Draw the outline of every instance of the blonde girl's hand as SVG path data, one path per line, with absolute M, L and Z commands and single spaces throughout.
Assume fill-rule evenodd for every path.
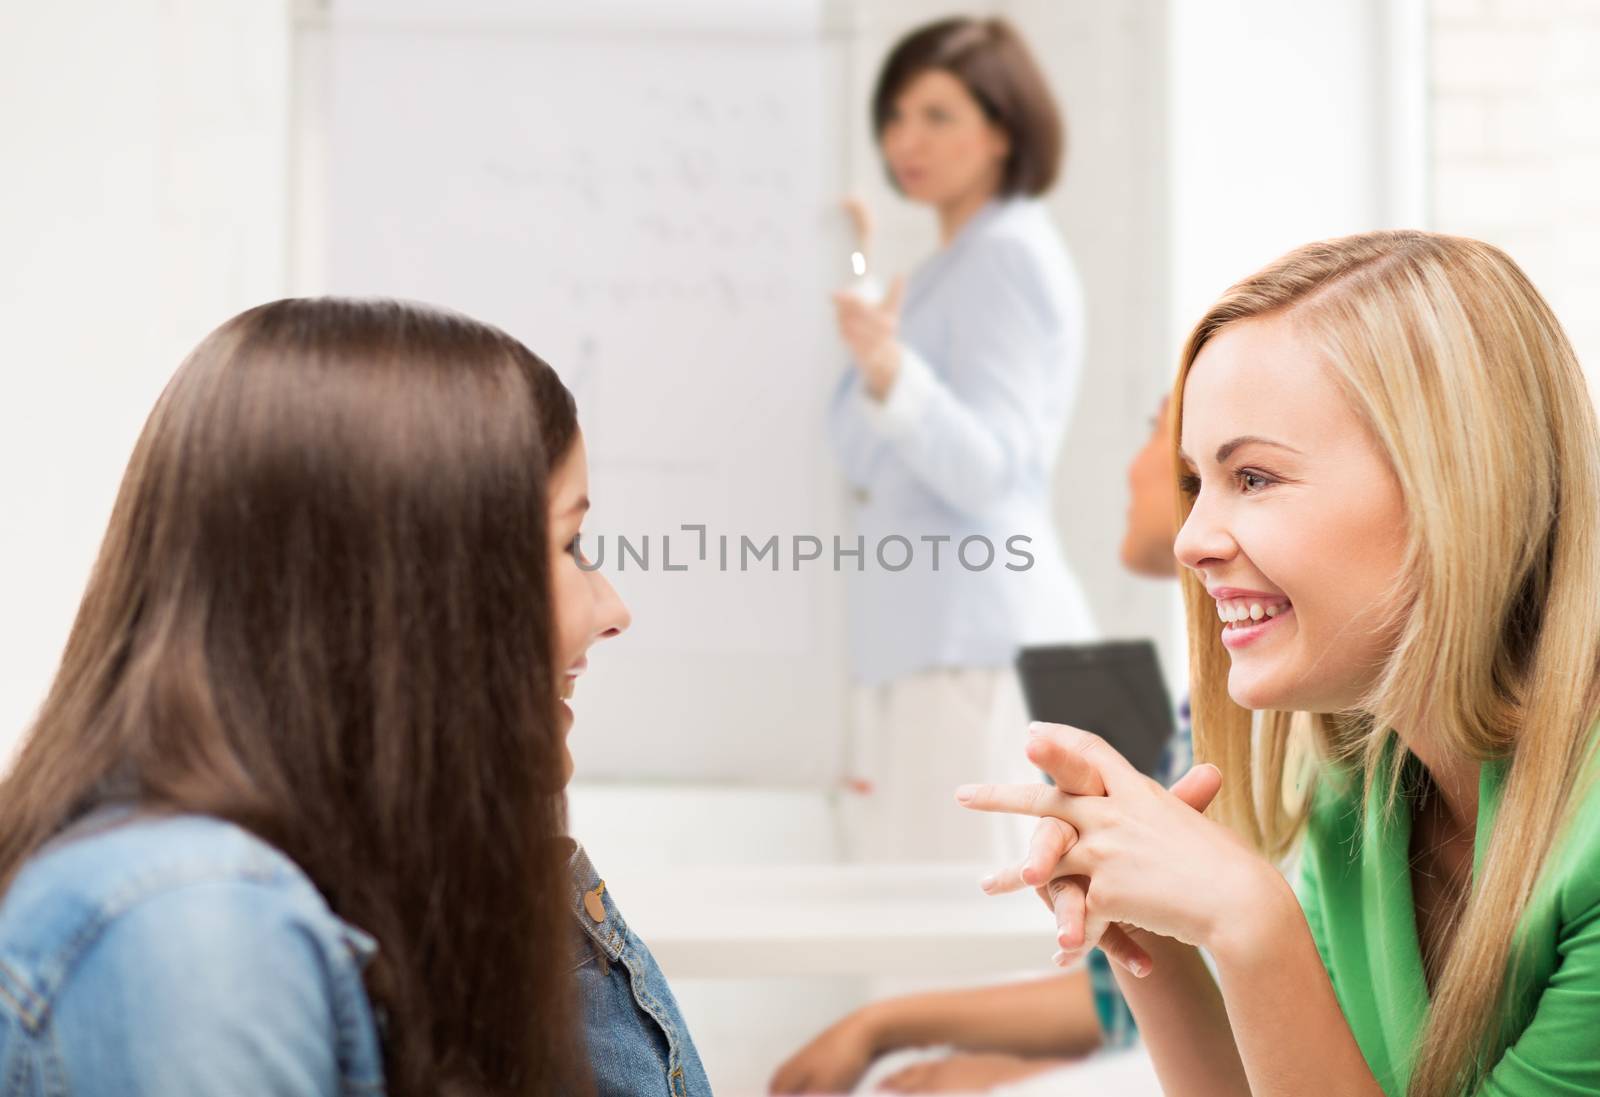
M 970 809 L 1036 815 L 1042 820 L 1023 865 L 986 880 L 986 889 L 997 893 L 1025 886 L 1041 886 L 1058 919 L 1058 941 L 1069 959 L 1097 946 L 1136 975 L 1148 974 L 1150 960 L 1128 931 L 1136 928 L 1196 945 L 1205 945 L 1257 896 L 1263 873 L 1276 871 L 1231 832 L 1201 815 L 1220 787 L 1221 775 L 1212 765 L 1197 766 L 1169 791 L 1139 772 L 1099 736 L 1066 726 L 1037 724 L 1027 749 L 1028 757 L 1058 783 L 1054 789 L 1047 785 L 965 786 L 957 796 Z
M 1080 875 L 1053 875 L 1053 869 L 1078 837 L 1076 829 L 1062 820 L 1044 814 L 1034 829 L 1027 856 L 1022 863 L 985 878 L 981 885 L 988 894 L 1003 894 L 1030 885 L 1056 919 L 1058 948 L 1053 961 L 1059 966 L 1068 967 L 1097 946 L 1112 960 L 1141 978 L 1154 966 L 1151 957 L 1122 925 L 1111 924 L 1091 935 L 1087 929 L 1087 906 L 1088 878 Z M 1081 757 L 1072 757 L 1051 774 L 1055 787 L 1042 784 L 1028 786 L 1044 808 L 1060 794 L 1103 796 L 1107 793 L 1097 768 Z M 1030 745 L 1040 729 L 1049 725 L 1030 725 Z
M 897 276 L 882 302 L 872 303 L 847 290 L 836 291 L 833 296 L 840 335 L 848 347 L 869 393 L 877 400 L 885 399 L 900 369 L 901 349 L 897 340 L 899 317 L 904 291 L 904 280 Z
M 1056 818 L 1042 818 L 1035 829 L 1028 858 L 1022 864 L 987 878 L 983 883 L 986 893 L 1000 894 L 1030 885 L 1056 917 L 1058 950 L 1053 958 L 1057 966 L 1070 967 L 1095 947 L 1139 978 L 1153 970 L 1153 959 L 1140 943 L 1141 934 L 1135 926 L 1118 922 L 1091 925 L 1088 904 L 1089 877 L 1080 875 L 1050 876 L 1077 836 L 1072 827 Z M 1169 791 L 1202 813 L 1214 795 L 1220 778 L 1214 766 L 1194 767 Z

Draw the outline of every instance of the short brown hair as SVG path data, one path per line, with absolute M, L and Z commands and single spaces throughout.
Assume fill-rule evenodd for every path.
M 1009 135 L 1011 148 L 1000 182 L 1001 194 L 1038 196 L 1048 191 L 1057 179 L 1065 150 L 1065 131 L 1060 111 L 1040 68 L 1016 30 L 1005 19 L 956 17 L 929 24 L 911 32 L 894 47 L 881 70 L 872 100 L 873 135 L 880 138 L 891 116 L 895 101 L 914 78 L 930 70 L 945 71 L 959 79 L 976 100 L 989 121 Z

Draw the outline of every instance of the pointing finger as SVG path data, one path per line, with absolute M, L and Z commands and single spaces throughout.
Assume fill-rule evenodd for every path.
M 1037 816 L 1060 816 L 1070 798 L 1053 787 L 1040 783 L 1036 784 L 1005 784 L 963 785 L 956 790 L 956 800 L 970 810 Z

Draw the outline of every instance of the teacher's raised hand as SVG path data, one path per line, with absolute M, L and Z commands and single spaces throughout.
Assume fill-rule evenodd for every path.
M 833 296 L 840 334 L 850 351 L 868 392 L 877 400 L 885 399 L 900 369 L 901 350 L 898 340 L 899 317 L 904 290 L 903 278 L 896 277 L 882 302 L 872 302 L 848 290 L 836 291 Z
M 995 894 L 1033 885 L 1056 913 L 1060 964 L 1065 965 L 1096 946 L 1136 976 L 1147 975 L 1152 961 L 1132 931 L 1140 930 L 1203 947 L 1247 922 L 1254 898 L 1276 870 L 1230 831 L 1202 815 L 1221 786 L 1221 773 L 1208 763 L 1195 767 L 1169 790 L 1141 773 L 1098 735 L 1061 725 L 1033 724 L 1027 754 L 1057 785 L 967 785 L 956 791 L 959 802 L 972 809 L 1038 816 L 1040 821 L 1023 864 L 985 880 L 985 890 Z

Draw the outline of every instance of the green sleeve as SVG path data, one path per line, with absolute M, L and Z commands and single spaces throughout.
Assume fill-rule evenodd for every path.
M 1600 1097 L 1600 902 L 1595 902 L 1579 917 L 1566 923 L 1558 947 L 1559 964 L 1542 992 L 1532 1020 L 1494 1066 L 1478 1093 L 1487 1097 Z

